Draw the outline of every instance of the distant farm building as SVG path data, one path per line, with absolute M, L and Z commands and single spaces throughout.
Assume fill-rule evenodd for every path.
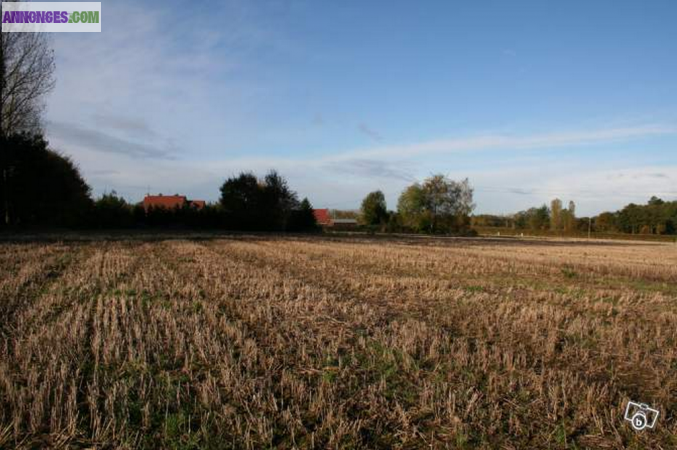
M 336 230 L 353 230 L 358 227 L 358 223 L 356 219 L 345 218 L 343 219 L 332 219 L 333 223 L 332 228 Z
M 313 209 L 313 213 L 318 224 L 322 226 L 332 226 L 333 222 L 330 213 L 328 209 Z
M 160 194 L 158 195 L 148 195 L 144 197 L 143 204 L 144 209 L 147 211 L 151 208 L 180 209 L 188 206 L 199 210 L 205 207 L 205 200 L 189 200 L 184 196 L 178 194 L 167 196 Z
M 194 207 L 199 210 L 203 209 L 206 205 L 206 202 L 203 200 L 189 200 L 189 205 L 192 207 Z
M 329 209 L 314 209 L 313 213 L 317 222 L 320 226 L 334 229 L 339 230 L 349 230 L 357 228 L 358 224 L 356 219 L 344 218 L 341 219 L 332 217 Z

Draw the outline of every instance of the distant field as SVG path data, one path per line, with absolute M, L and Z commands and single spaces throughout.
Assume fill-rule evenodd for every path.
M 238 238 L 92 241 L 57 243 L 0 243 L 0 448 L 78 447 L 117 448 L 623 448 L 677 448 L 677 247 L 673 244 L 565 241 L 454 239 L 283 238 L 242 236 Z M 622 417 L 628 399 L 648 403 L 661 409 L 657 429 L 636 433 Z
M 588 238 L 588 233 L 584 231 L 578 231 L 566 233 L 547 230 L 539 230 L 517 229 L 502 227 L 487 227 L 477 226 L 473 228 L 482 236 L 528 236 L 557 238 L 558 237 L 581 238 Z M 677 242 L 677 235 L 637 234 L 618 233 L 600 232 L 592 232 L 591 237 L 598 240 L 601 239 L 663 242 Z

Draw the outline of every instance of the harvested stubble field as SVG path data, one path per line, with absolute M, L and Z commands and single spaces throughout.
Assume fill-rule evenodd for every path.
M 0 244 L 0 448 L 10 448 L 510 448 L 677 448 L 677 246 L 668 244 L 493 240 L 276 238 L 259 236 L 196 240 L 184 239 Z M 661 407 L 657 429 L 636 433 L 622 417 L 628 399 Z

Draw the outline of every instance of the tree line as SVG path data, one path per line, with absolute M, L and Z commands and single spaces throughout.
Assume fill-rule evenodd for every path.
M 665 201 L 655 196 L 653 196 L 646 204 L 642 205 L 631 203 L 619 211 L 615 212 L 605 212 L 594 218 L 594 226 L 597 231 L 616 232 L 635 234 L 641 234 L 672 235 L 677 234 L 677 201 Z
M 580 218 L 576 217 L 575 202 L 569 202 L 568 208 L 564 208 L 560 199 L 554 199 L 549 207 L 545 205 L 524 210 L 512 215 L 501 216 L 486 214 L 472 217 L 472 226 L 481 227 L 506 228 L 534 231 L 546 231 L 565 234 L 569 233 L 584 232 L 667 235 L 677 235 L 677 201 L 665 201 L 653 195 L 646 204 L 639 205 L 632 203 L 615 212 L 603 212 L 596 216 Z
M 531 208 L 525 211 L 521 211 L 514 215 L 513 220 L 513 227 L 519 229 L 544 230 L 548 230 L 556 232 L 563 232 L 568 233 L 577 230 L 579 226 L 579 221 L 576 216 L 576 206 L 574 202 L 570 201 L 567 208 L 563 208 L 563 202 L 557 198 L 552 200 L 549 208 L 545 205 L 538 208 Z
M 0 214 L 4 228 L 96 228 L 101 229 L 170 227 L 256 231 L 310 232 L 318 230 L 312 206 L 307 198 L 300 200 L 296 192 L 291 189 L 286 179 L 274 170 L 261 178 L 247 172 L 226 179 L 221 186 L 219 201 L 197 208 L 187 203 L 181 208 L 148 207 L 128 202 L 113 191 L 93 200 L 91 190 L 73 160 L 50 149 L 47 142 L 40 134 L 23 132 L 0 136 L 2 179 L 0 183 Z M 361 225 L 370 231 L 442 234 L 447 233 L 471 233 L 469 216 L 473 208 L 473 191 L 467 179 L 458 182 L 436 174 L 420 183 L 415 183 L 405 189 L 400 196 L 396 211 L 388 211 L 384 194 L 380 191 L 369 193 L 363 201 L 359 217 Z
M 40 134 L 22 132 L 0 136 L 2 151 L 1 165 L 3 177 L 0 183 L 0 214 L 4 228 L 86 228 L 109 229 L 142 228 L 186 228 L 254 231 L 310 232 L 319 230 L 312 206 L 307 198 L 300 200 L 297 193 L 291 189 L 286 179 L 275 171 L 271 171 L 262 178 L 247 172 L 226 179 L 221 186 L 219 201 L 197 209 L 189 203 L 177 208 L 151 207 L 130 203 L 113 191 L 93 200 L 91 189 L 72 160 L 50 149 L 47 142 Z M 434 175 L 420 183 L 411 184 L 400 194 L 396 211 L 388 211 L 384 194 L 380 191 L 371 192 L 363 200 L 359 216 L 360 223 L 367 231 L 424 233 L 433 234 L 472 234 L 470 216 L 474 207 L 473 190 L 467 179 L 458 182 L 441 175 Z
M 109 228 L 164 227 L 212 228 L 248 231 L 276 231 L 305 232 L 318 230 L 309 199 L 300 200 L 281 175 L 273 170 L 261 179 L 250 173 L 244 173 L 224 180 L 219 201 L 198 209 L 187 204 L 180 208 L 144 207 L 140 204 L 131 204 L 113 192 L 93 200 L 90 188 L 71 159 L 49 149 L 48 144 L 41 135 L 24 132 L 0 136 L 2 179 L 0 183 L 0 215 L 5 228 L 45 227 L 55 228 Z

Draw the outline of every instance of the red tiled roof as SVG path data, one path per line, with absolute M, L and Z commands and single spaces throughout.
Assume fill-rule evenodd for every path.
M 203 200 L 189 200 L 190 206 L 194 207 L 199 210 L 203 209 L 206 205 L 206 202 Z
M 182 208 L 187 201 L 186 197 L 178 195 L 170 196 L 162 196 L 164 195 L 153 196 L 149 195 L 144 198 L 143 203 L 144 209 L 148 209 L 152 207 L 157 208 L 165 208 L 169 209 L 178 208 Z
M 331 225 L 332 223 L 332 219 L 331 217 L 328 209 L 314 209 L 313 212 L 314 215 L 316 220 L 319 225 Z

